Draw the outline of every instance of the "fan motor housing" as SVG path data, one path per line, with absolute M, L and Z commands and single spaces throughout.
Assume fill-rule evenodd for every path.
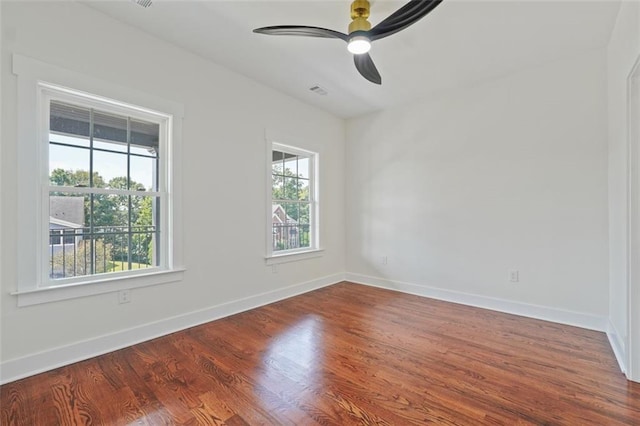
M 356 31 L 369 31 L 371 28 L 371 23 L 367 20 L 370 15 L 370 4 L 368 0 L 354 0 L 351 5 L 351 15 L 352 21 L 350 24 L 348 29 L 350 34 Z

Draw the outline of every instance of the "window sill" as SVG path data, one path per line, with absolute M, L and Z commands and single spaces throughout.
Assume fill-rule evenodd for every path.
M 13 292 L 11 295 L 17 296 L 18 307 L 22 307 L 76 298 L 108 293 L 129 289 L 132 289 L 181 281 L 185 270 L 183 269 L 174 269 L 172 270 L 158 271 L 142 274 L 113 277 L 107 277 L 87 282 L 70 284 L 66 285 Z
M 321 257 L 324 253 L 324 249 L 314 249 L 301 252 L 286 253 L 280 254 L 276 254 L 265 258 L 266 262 L 266 265 L 270 265 L 279 264 L 298 261 L 313 258 Z

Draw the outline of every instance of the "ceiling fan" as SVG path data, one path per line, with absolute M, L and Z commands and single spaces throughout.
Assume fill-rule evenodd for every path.
M 370 15 L 370 4 L 368 0 L 354 0 L 351 6 L 351 17 L 352 21 L 349 26 L 347 34 L 332 30 L 319 27 L 290 25 L 265 27 L 254 29 L 253 32 L 270 35 L 288 35 L 339 39 L 348 43 L 347 48 L 354 56 L 355 66 L 362 76 L 373 83 L 381 84 L 381 77 L 368 52 L 371 47 L 371 42 L 389 36 L 410 26 L 425 16 L 444 0 L 412 0 L 372 28 L 368 19 Z

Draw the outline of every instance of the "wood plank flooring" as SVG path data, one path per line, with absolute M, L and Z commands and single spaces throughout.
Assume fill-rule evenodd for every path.
M 343 283 L 296 297 L 2 386 L 0 390 L 1 425 L 121 425 L 130 424 L 163 425 L 342 425 L 361 424 L 401 425 L 418 424 L 457 425 L 640 425 L 640 384 L 627 382 L 617 366 L 606 336 L 602 333 L 347 283 Z

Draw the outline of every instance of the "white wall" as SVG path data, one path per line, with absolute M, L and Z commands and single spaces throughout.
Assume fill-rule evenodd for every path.
M 627 356 L 628 325 L 627 320 L 628 311 L 627 274 L 627 245 L 629 232 L 628 223 L 628 152 L 627 131 L 628 127 L 627 116 L 627 79 L 640 52 L 640 2 L 622 2 L 617 21 L 607 51 L 608 78 L 609 162 L 609 203 L 610 275 L 610 298 L 609 302 L 612 342 L 617 352 L 626 360 Z
M 115 293 L 20 308 L 16 307 L 16 298 L 7 294 L 16 290 L 16 221 L 19 214 L 13 202 L 2 202 L 1 322 L 3 374 L 4 380 L 69 360 L 166 331 L 174 325 L 187 325 L 191 319 L 206 320 L 208 316 L 221 314 L 339 280 L 344 274 L 344 125 L 343 121 L 111 19 L 85 6 L 71 2 L 39 3 L 2 2 L 2 112 L 2 201 L 17 199 L 16 138 L 16 77 L 11 72 L 11 54 L 16 53 L 183 104 L 185 109 L 182 144 L 183 176 L 184 256 L 187 268 L 183 282 L 133 290 L 131 304 L 118 305 Z M 265 265 L 266 155 L 264 136 L 266 130 L 298 137 L 300 146 L 321 153 L 321 240 L 325 251 L 322 257 L 280 265 L 277 275 Z M 213 309 L 229 303 L 224 309 Z
M 434 98 L 354 119 L 347 122 L 347 262 L 348 278 L 383 286 L 601 329 L 605 328 L 608 310 L 607 161 L 606 56 L 603 48 L 472 87 L 456 89 Z M 509 269 L 520 271 L 520 283 L 508 282 Z

